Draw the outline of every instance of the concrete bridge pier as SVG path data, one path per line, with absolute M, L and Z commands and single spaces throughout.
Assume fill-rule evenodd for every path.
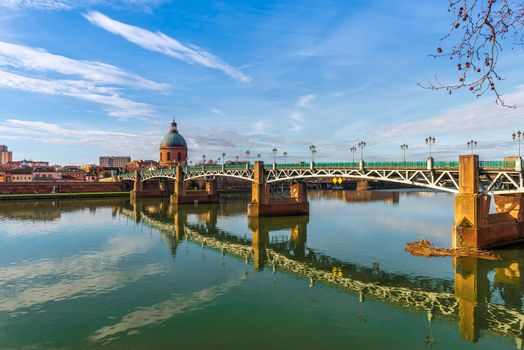
M 356 183 L 356 191 L 367 191 L 369 185 L 368 180 L 357 180 Z
M 141 176 L 139 171 L 135 171 L 135 176 L 133 184 L 133 189 L 130 193 L 130 195 L 131 199 L 144 196 L 143 195 L 143 183 L 141 180 Z
M 266 180 L 263 162 L 255 161 L 254 168 L 254 181 L 252 185 L 252 199 L 248 206 L 248 216 L 275 216 L 298 215 L 307 215 L 309 212 L 309 203 L 307 199 L 307 191 L 305 183 L 295 183 L 290 186 L 290 198 L 274 199 L 270 199 L 270 185 Z
M 169 197 L 170 193 L 169 192 L 169 185 L 166 179 L 161 179 L 159 183 L 159 188 L 161 197 Z
M 184 180 L 184 173 L 181 166 L 176 166 L 176 177 L 174 185 L 174 191 L 171 197 L 171 203 L 176 204 L 187 204 L 210 203 L 217 203 L 219 199 L 217 190 L 216 179 L 206 179 L 206 191 L 188 194 L 187 192 L 186 183 Z
M 158 184 L 158 189 L 156 189 L 149 187 L 144 188 L 144 182 L 142 182 L 142 178 L 139 171 L 135 171 L 134 175 L 133 189 L 130 193 L 130 198 L 149 197 L 159 197 L 168 196 L 169 194 L 168 183 L 162 178 Z M 151 186 L 155 184 L 150 184 Z
M 459 193 L 455 198 L 455 218 L 452 233 L 452 247 L 457 248 L 461 247 L 478 248 L 486 248 L 506 244 L 514 243 L 524 238 L 524 202 L 521 194 L 509 195 L 495 195 L 497 214 L 489 214 L 491 197 L 480 193 L 479 182 L 479 166 L 478 155 L 462 155 L 459 160 Z

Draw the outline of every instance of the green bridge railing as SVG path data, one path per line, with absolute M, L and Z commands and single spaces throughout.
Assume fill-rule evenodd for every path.
M 365 162 L 365 168 L 377 168 L 390 169 L 394 168 L 401 169 L 426 169 L 427 165 L 427 161 L 408 161 L 404 162 Z M 512 160 L 498 160 L 494 161 L 479 161 L 479 169 L 508 170 L 514 170 L 516 166 L 516 161 Z M 315 162 L 313 166 L 317 169 L 359 169 L 359 162 Z M 205 170 L 220 170 L 223 168 L 226 170 L 238 170 L 253 169 L 254 164 L 248 164 L 218 165 L 206 165 Z M 458 170 L 459 165 L 459 161 L 435 161 L 433 165 L 434 169 L 441 169 Z M 306 169 L 310 168 L 310 163 L 301 162 L 299 163 L 281 163 L 274 165 L 278 169 Z M 174 168 L 144 171 L 141 174 L 152 174 L 173 173 Z M 184 167 L 184 171 L 198 171 L 202 170 L 202 166 Z M 264 168 L 269 170 L 273 168 L 273 163 L 265 163 Z M 133 173 L 125 173 L 120 176 L 129 176 Z

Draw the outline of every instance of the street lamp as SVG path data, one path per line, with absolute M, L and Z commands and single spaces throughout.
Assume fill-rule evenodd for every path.
M 224 153 L 222 153 L 222 165 L 226 164 L 225 163 L 225 158 L 226 154 Z
M 257 160 L 260 161 L 261 155 L 259 152 L 257 155 Z
M 363 151 L 366 146 L 366 142 L 362 141 L 361 140 L 358 144 L 358 148 L 360 149 L 361 153 L 361 161 L 363 161 Z
M 406 152 L 408 148 L 408 145 L 406 144 L 402 144 L 400 147 L 403 152 L 403 161 L 405 164 L 406 160 Z
M 239 161 L 239 157 L 237 154 L 236 158 L 236 162 L 238 165 Z
M 276 164 L 276 158 L 277 148 L 273 148 L 272 150 L 274 158 L 273 164 Z
M 312 155 L 312 159 L 311 162 L 314 163 L 316 151 L 316 146 L 314 145 L 310 145 L 309 149 L 310 149 Z
M 246 155 L 246 159 L 249 164 L 250 151 L 248 150 L 247 149 L 245 153 Z
M 219 156 L 217 159 L 217 164 L 220 164 L 221 159 Z
M 203 163 L 204 166 L 206 162 L 206 156 L 204 155 L 202 155 Z
M 425 139 L 426 144 L 429 146 L 429 158 L 432 158 L 432 145 L 436 143 L 436 141 L 435 137 L 430 136 Z
M 354 146 L 353 145 L 350 149 L 350 150 L 352 153 L 352 163 L 355 163 L 355 153 L 357 150 L 358 149 Z
M 284 163 L 287 164 L 287 157 L 288 153 L 287 152 L 283 152 L 284 159 Z
M 471 149 L 471 153 L 473 156 L 473 151 L 477 146 L 477 141 L 473 140 L 471 140 L 467 142 L 467 147 Z
M 512 134 L 512 136 L 513 140 L 518 141 L 518 154 L 519 160 L 521 157 L 521 140 L 524 139 L 524 132 L 521 132 L 519 129 L 517 132 Z

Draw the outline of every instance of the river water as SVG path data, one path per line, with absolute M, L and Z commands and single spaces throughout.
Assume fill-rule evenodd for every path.
M 0 349 L 131 349 L 426 349 L 521 349 L 524 320 L 522 309 L 524 286 L 524 248 L 507 248 L 496 251 L 503 257 L 502 261 L 489 261 L 470 258 L 432 258 L 414 257 L 404 251 L 405 242 L 428 238 L 437 246 L 450 247 L 454 197 L 447 194 L 430 192 L 390 192 L 314 191 L 309 193 L 310 217 L 293 217 L 248 219 L 246 215 L 247 195 L 222 195 L 220 204 L 173 206 L 161 199 L 132 201 L 122 199 L 3 202 L 0 206 Z

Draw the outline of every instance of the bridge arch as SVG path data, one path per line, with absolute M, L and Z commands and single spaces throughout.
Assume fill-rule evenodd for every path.
M 185 182 L 201 178 L 206 178 L 211 177 L 216 178 L 220 177 L 225 178 L 230 178 L 241 179 L 241 180 L 253 182 L 253 178 L 238 174 L 224 173 L 220 173 L 218 174 L 197 174 L 193 175 L 185 176 L 183 180 Z
M 424 188 L 446 192 L 455 194 L 458 193 L 458 190 L 454 188 L 442 186 L 425 182 L 414 181 L 410 181 L 402 179 L 394 178 L 386 178 L 373 176 L 361 175 L 352 175 L 342 174 L 330 176 L 324 175 L 297 175 L 285 177 L 286 178 L 271 179 L 266 182 L 269 184 L 275 184 L 279 182 L 288 181 L 300 180 L 305 179 L 326 179 L 336 177 L 353 180 L 366 180 L 384 182 L 394 183 L 415 186 L 420 188 Z

